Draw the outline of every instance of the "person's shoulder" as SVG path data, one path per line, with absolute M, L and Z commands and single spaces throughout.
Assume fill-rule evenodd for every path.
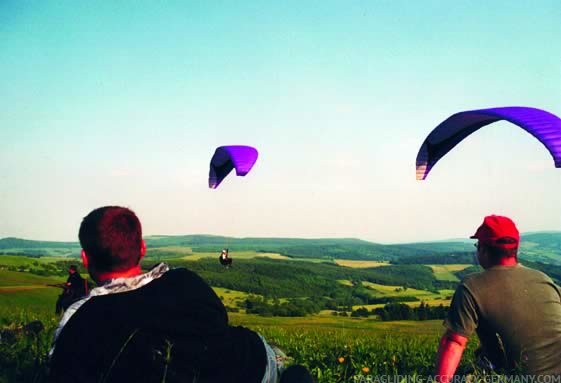
M 163 283 L 167 283 L 180 286 L 192 286 L 203 285 L 208 286 L 204 279 L 196 273 L 184 267 L 174 268 L 169 270 L 159 279 Z
M 519 272 L 527 275 L 539 278 L 545 280 L 549 282 L 551 279 L 547 274 L 539 270 L 525 266 L 522 264 L 518 264 L 517 268 Z
M 181 267 L 177 268 L 173 268 L 168 271 L 164 274 L 164 277 L 168 279 L 178 279 L 183 280 L 187 278 L 193 278 L 200 279 L 200 276 L 196 273 L 184 267 Z
M 478 271 L 465 275 L 463 278 L 460 283 L 460 285 L 463 285 L 468 286 L 474 283 L 476 283 L 481 279 L 485 277 L 485 271 Z

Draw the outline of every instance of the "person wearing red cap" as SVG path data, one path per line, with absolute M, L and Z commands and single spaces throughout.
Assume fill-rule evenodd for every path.
M 477 239 L 477 258 L 484 271 L 466 276 L 456 290 L 444 325 L 447 329 L 441 339 L 437 359 L 436 378 L 439 383 L 451 382 L 469 338 L 476 331 L 482 346 L 476 353 L 479 366 L 505 373 L 517 373 L 529 375 L 561 375 L 561 291 L 549 277 L 539 271 L 518 264 L 517 255 L 520 239 L 519 231 L 512 220 L 503 216 L 493 215 L 485 217 L 482 224 L 471 238 Z

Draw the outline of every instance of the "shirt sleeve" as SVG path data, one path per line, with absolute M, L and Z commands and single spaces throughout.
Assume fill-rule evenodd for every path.
M 451 305 L 446 318 L 444 321 L 444 325 L 451 331 L 468 338 L 477 329 L 479 316 L 476 302 L 471 292 L 467 289 L 465 285 L 460 284 L 455 293 L 452 300 Z

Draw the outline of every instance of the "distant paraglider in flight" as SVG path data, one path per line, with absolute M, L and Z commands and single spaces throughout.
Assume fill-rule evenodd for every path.
M 221 146 L 217 148 L 210 162 L 209 183 L 209 187 L 212 189 L 216 189 L 232 169 L 236 169 L 236 176 L 244 176 L 251 170 L 257 159 L 258 155 L 258 151 L 254 148 L 250 146 L 236 145 L 229 145 L 227 146 Z
M 431 132 L 424 141 L 418 153 L 416 161 L 416 180 L 424 180 L 436 163 L 465 138 L 482 127 L 501 120 L 508 121 L 518 126 L 534 136 L 544 145 L 553 157 L 555 167 L 561 168 L 561 119 L 555 115 L 546 111 L 529 107 L 500 107 L 493 108 L 459 112 L 446 119 Z
M 221 265 L 227 268 L 233 267 L 232 266 L 232 262 L 233 262 L 232 258 L 229 257 L 229 249 L 227 248 L 225 249 L 223 249 L 219 257 L 219 261 Z

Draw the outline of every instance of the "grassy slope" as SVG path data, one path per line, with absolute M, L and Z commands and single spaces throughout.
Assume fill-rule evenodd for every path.
M 469 264 L 451 264 L 449 265 L 426 265 L 432 268 L 434 275 L 438 280 L 447 281 L 458 282 L 459 278 L 453 272 L 461 271 L 473 265 Z
M 43 286 L 47 284 L 58 283 L 64 282 L 67 278 L 57 277 L 48 277 L 40 276 L 29 273 L 4 270 L 0 270 L 0 286 L 20 286 L 39 285 Z
M 17 272 L 4 270 L 0 270 L 0 324 L 5 324 L 12 320 L 27 322 L 38 317 L 43 318 L 50 323 L 54 321 L 54 309 L 56 300 L 60 292 L 60 288 L 47 287 L 44 285 L 64 282 L 66 278 L 58 277 L 47 277 L 39 276 L 24 272 Z
M 391 264 L 387 262 L 372 261 L 358 260 L 352 260 L 336 259 L 334 260 L 336 264 L 341 266 L 353 268 L 368 268 L 384 266 L 388 266 Z
M 348 329 L 361 330 L 366 330 L 370 332 L 384 334 L 390 331 L 398 331 L 407 334 L 415 334 L 432 335 L 439 334 L 442 330 L 442 320 L 420 322 L 416 321 L 403 321 L 383 322 L 377 321 L 371 318 L 360 318 L 338 317 L 330 315 L 319 315 L 304 317 L 286 318 L 288 317 L 263 317 L 256 315 L 233 313 L 228 313 L 230 320 L 235 324 L 247 326 L 252 328 L 263 327 L 283 328 L 290 329 L 296 328 L 300 329 L 305 328 L 320 328 L 326 330 Z

